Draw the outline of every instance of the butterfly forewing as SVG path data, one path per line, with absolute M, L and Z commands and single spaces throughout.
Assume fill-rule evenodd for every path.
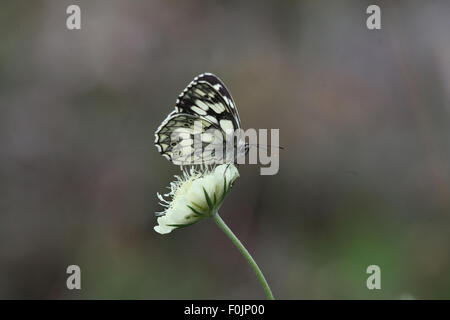
M 221 125 L 220 120 L 227 120 L 231 121 L 234 129 L 240 128 L 240 120 L 233 100 L 229 92 L 221 80 L 209 73 L 205 73 L 195 78 L 180 95 L 176 104 L 176 110 L 180 112 L 192 114 L 203 117 L 216 124 Z M 227 128 L 221 128 L 225 130 Z

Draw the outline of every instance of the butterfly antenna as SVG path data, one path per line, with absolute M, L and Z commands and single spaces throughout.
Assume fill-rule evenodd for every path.
M 248 145 L 253 146 L 258 148 L 262 148 L 266 150 L 270 147 L 272 147 L 271 145 L 263 146 L 259 144 L 250 144 Z M 281 146 L 273 146 L 281 150 L 284 150 L 285 148 Z

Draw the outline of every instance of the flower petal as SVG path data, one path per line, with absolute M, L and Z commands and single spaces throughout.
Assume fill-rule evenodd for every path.
M 165 196 L 172 199 L 169 201 L 158 194 L 158 198 L 162 201 L 166 209 L 157 220 L 158 225 L 154 227 L 155 231 L 161 234 L 166 234 L 177 228 L 187 226 L 192 224 L 207 216 L 213 215 L 221 205 L 231 185 L 239 176 L 237 168 L 232 164 L 224 164 L 216 167 L 214 170 L 201 173 L 192 169 L 188 172 L 183 170 L 183 177 L 175 176 L 176 180 L 170 184 L 171 191 Z

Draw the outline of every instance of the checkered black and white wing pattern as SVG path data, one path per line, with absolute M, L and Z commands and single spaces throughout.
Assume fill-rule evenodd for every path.
M 226 155 L 226 134 L 233 134 L 235 130 L 240 128 L 240 120 L 232 97 L 221 80 L 212 74 L 204 73 L 194 79 L 179 96 L 176 103 L 175 109 L 158 128 L 155 134 L 155 144 L 159 152 L 170 161 L 177 165 L 208 164 L 224 162 Z M 195 135 L 201 133 L 201 144 L 194 144 Z M 219 158 L 215 151 L 222 147 Z M 216 133 L 203 133 L 207 131 Z
M 189 114 L 172 112 L 164 121 L 158 129 L 155 135 L 155 144 L 159 152 L 168 160 L 177 165 L 208 164 L 213 164 L 216 160 L 213 155 L 204 153 L 209 143 L 213 142 L 213 138 L 209 135 L 204 134 L 203 141 L 200 140 L 200 146 L 196 150 L 194 143 L 196 134 L 201 134 L 200 130 L 207 130 L 215 127 L 215 125 L 208 121 Z M 208 142 L 204 137 L 209 137 Z
M 241 127 L 240 120 L 238 113 L 231 95 L 221 80 L 211 73 L 205 73 L 198 76 L 186 87 L 177 100 L 176 107 L 176 111 L 200 116 L 217 125 L 224 131 L 239 129 Z

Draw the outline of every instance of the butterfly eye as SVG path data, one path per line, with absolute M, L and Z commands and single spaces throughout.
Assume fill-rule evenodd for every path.
M 185 123 L 184 125 L 185 127 L 189 127 L 191 125 L 189 123 Z
M 177 142 L 172 142 L 171 145 L 173 147 L 177 145 Z

